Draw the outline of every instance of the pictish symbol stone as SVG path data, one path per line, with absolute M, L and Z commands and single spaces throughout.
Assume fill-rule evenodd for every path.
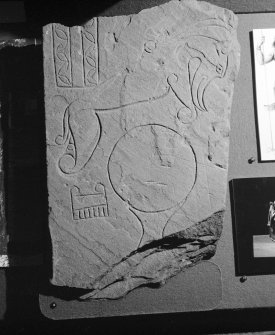
M 231 102 L 239 64 L 239 47 L 236 36 L 237 18 L 231 11 L 198 1 L 179 1 L 175 0 L 157 7 L 144 10 L 138 14 L 113 18 L 103 17 L 93 18 L 81 27 L 66 27 L 60 24 L 50 24 L 44 27 L 43 38 L 49 210 L 49 225 L 52 242 L 53 268 L 52 285 L 91 289 L 82 299 L 116 299 L 124 296 L 133 289 L 147 285 L 164 283 L 178 273 L 214 255 L 221 234 L 226 192 Z

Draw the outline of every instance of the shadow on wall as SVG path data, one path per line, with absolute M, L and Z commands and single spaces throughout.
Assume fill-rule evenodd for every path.
M 4 136 L 4 164 L 7 231 L 9 236 L 9 241 L 7 247 L 11 265 L 15 264 L 6 270 L 6 312 L 5 319 L 14 319 L 15 315 L 32 317 L 39 312 L 37 291 L 38 281 L 38 274 L 37 261 L 32 262 L 32 258 L 41 258 L 45 250 L 49 250 L 49 238 L 47 228 L 47 199 L 46 176 L 45 143 L 45 128 L 43 98 L 43 83 L 42 48 L 32 46 L 24 48 L 4 48 L 0 54 L 0 68 L 2 84 L 2 124 Z
M 142 10 L 142 9 L 160 5 L 169 1 L 167 0 L 99 0 L 94 1 L 88 0 L 80 0 L 66 1 L 54 1 L 50 2 L 46 1 L 39 2 L 25 1 L 25 9 L 28 23 L 40 29 L 40 27 L 49 23 L 60 23 L 68 26 L 79 25 L 83 24 L 87 21 L 96 16 L 108 16 L 127 15 L 137 13 Z
M 80 334 L 155 334 L 198 333 L 221 333 L 225 329 L 231 332 L 252 331 L 274 329 L 274 309 L 252 309 L 248 312 L 244 310 L 200 312 L 159 315 L 147 315 L 91 320 L 80 320 L 48 323 L 36 322 L 44 319 L 40 312 L 38 297 L 40 290 L 39 284 L 41 277 L 46 281 L 51 275 L 51 248 L 48 227 L 48 210 L 46 176 L 45 129 L 42 48 L 38 46 L 19 49 L 8 48 L 0 51 L 0 76 L 2 84 L 1 102 L 3 114 L 5 178 L 8 231 L 10 235 L 9 252 L 24 257 L 40 254 L 46 255 L 43 266 L 15 267 L 4 270 L 7 278 L 3 277 L 3 271 L 0 272 L 0 309 L 1 299 L 7 297 L 5 317 L 10 326 L 7 333 L 11 333 L 13 327 L 22 334 L 29 334 L 28 329 L 37 330 L 39 334 L 70 333 L 81 330 Z M 164 3 L 168 0 L 146 0 L 98 1 L 99 0 L 41 2 L 25 1 L 27 24 L 19 28 L 8 26 L 16 36 L 24 37 L 23 28 L 30 37 L 42 37 L 42 26 L 48 23 L 55 22 L 70 26 L 80 24 L 97 15 L 125 15 L 137 12 L 143 9 Z M 64 299 L 73 298 L 72 294 L 55 288 L 51 293 Z M 32 326 L 27 328 L 21 325 L 27 320 L 32 321 Z M 1 335 L 3 330 L 0 324 Z M 6 287 L 6 292 L 1 291 Z

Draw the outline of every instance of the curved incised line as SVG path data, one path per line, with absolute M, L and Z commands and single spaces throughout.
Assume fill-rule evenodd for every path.
M 225 69 L 221 78 L 224 78 L 227 72 L 229 64 L 229 58 L 227 55 L 226 60 L 226 64 Z
M 142 235 L 139 242 L 137 248 L 136 248 L 137 250 L 140 246 L 145 233 L 145 229 L 143 224 L 141 220 L 135 212 L 130 208 L 128 208 L 130 212 L 134 214 L 134 215 L 137 219 L 140 224 L 140 225 L 142 229 Z
M 205 94 L 204 94 L 207 89 L 213 81 L 217 78 L 222 78 L 224 77 L 226 72 L 225 71 L 223 77 L 218 76 L 214 76 L 211 80 L 208 81 L 203 90 L 203 92 L 201 98 L 201 102 L 203 107 L 205 111 L 208 111 L 207 106 L 206 108 L 205 97 L 204 99 Z
M 221 76 L 217 75 L 212 77 L 212 79 L 208 80 L 205 86 L 202 85 L 205 78 L 207 80 L 207 77 L 203 77 L 198 87 L 197 92 L 197 99 L 201 110 L 207 111 L 207 107 L 206 107 L 204 95 L 206 90 L 210 85 L 216 78 L 224 78 L 226 74 L 228 67 L 228 57 L 227 55 L 226 62 L 226 66 Z
M 198 164 L 196 154 L 194 149 L 190 142 L 186 137 L 185 139 L 186 141 L 189 145 L 193 153 L 195 161 L 195 178 L 192 186 L 185 198 L 176 205 L 177 207 L 173 213 L 171 215 L 167 221 L 162 231 L 162 237 L 164 236 L 164 232 L 169 223 L 171 219 L 178 211 L 184 204 L 187 200 L 194 188 L 196 184 L 198 175 Z
M 74 158 L 74 165 L 73 169 L 75 167 L 77 160 L 78 155 L 77 152 L 76 147 L 76 143 L 74 135 L 71 128 L 70 121 L 71 116 L 69 114 L 68 122 L 70 134 L 71 138 L 73 142 L 74 151 L 74 155 L 73 160 Z
M 187 43 L 186 42 L 187 49 L 188 47 L 187 51 L 190 55 L 192 59 L 193 58 L 194 58 L 190 53 L 188 50 L 189 49 L 193 50 L 194 51 L 200 55 L 202 57 L 198 57 L 202 60 L 203 63 L 203 59 L 204 60 L 215 68 L 218 64 L 213 63 L 212 61 L 208 59 L 208 58 L 205 54 L 205 53 L 199 50 L 194 47 L 191 46 Z
M 197 57 L 192 57 L 190 61 L 188 63 L 188 69 L 190 74 L 191 72 L 191 68 L 190 70 L 191 64 L 190 66 L 191 61 L 193 61 L 195 59 L 199 60 L 200 64 L 197 67 L 192 77 L 192 79 L 190 82 L 191 77 L 189 76 L 190 87 L 192 87 L 194 82 L 194 80 L 199 69 L 202 63 L 202 62 L 201 58 Z
M 66 143 L 68 139 L 69 135 L 69 128 L 68 121 L 69 117 L 68 112 L 68 107 L 67 107 L 64 114 L 63 123 L 63 134 L 56 137 L 55 142 L 58 145 L 62 145 Z
M 65 127 L 66 127 L 67 124 L 67 130 L 65 134 L 66 136 L 65 140 L 63 139 L 64 142 L 60 144 L 60 145 L 64 144 L 72 139 L 73 143 L 73 145 L 72 143 L 74 149 L 73 151 L 73 155 L 66 152 L 61 156 L 58 162 L 58 165 L 61 171 L 66 174 L 70 174 L 64 170 L 61 165 L 61 160 L 66 156 L 71 156 L 74 162 L 74 165 L 72 169 L 75 167 L 77 159 L 77 155 L 76 144 L 75 139 L 73 133 L 71 129 L 70 122 L 69 107 L 67 107 L 66 111 L 67 115 L 66 119 L 67 119 Z M 67 149 L 69 144 L 71 143 L 67 144 L 66 151 Z M 65 120 L 64 121 L 65 123 Z
M 202 111 L 206 111 L 206 110 L 203 105 L 202 97 L 204 93 L 205 89 L 205 85 L 206 86 L 205 84 L 204 86 L 205 80 L 207 85 L 207 80 L 209 79 L 205 76 L 204 75 L 201 79 L 201 80 L 197 88 L 197 99 L 198 105 L 197 107 Z
M 207 27 L 217 27 L 227 30 L 230 34 L 231 32 L 232 29 L 231 29 L 227 26 L 223 24 L 221 25 L 219 25 L 219 24 L 215 22 L 216 20 L 220 20 L 222 24 L 224 22 L 220 19 L 204 19 L 206 20 L 202 20 L 197 24 L 200 25 L 200 22 L 212 21 L 215 21 L 212 24 L 207 24 Z
M 176 97 L 182 104 L 184 106 L 191 111 L 192 115 L 192 118 L 193 120 L 195 115 L 196 117 L 196 114 L 193 109 L 192 111 L 192 105 L 191 107 L 187 105 L 179 95 L 175 89 L 174 89 L 172 84 L 170 80 L 169 79 L 168 77 L 167 80 L 167 81 L 170 87 L 170 88 Z M 190 89 L 190 84 L 189 86 L 189 91 Z
M 66 48 L 69 47 L 69 40 L 66 32 L 61 29 L 56 27 L 54 31 L 55 31 L 55 35 L 62 41 L 57 42 L 59 43 L 56 48 L 55 55 L 57 59 L 61 62 L 61 66 L 57 72 L 58 77 L 61 82 L 66 85 L 71 85 L 71 78 L 65 73 L 69 71 L 70 66 L 70 62 L 68 57 L 66 54 Z
M 226 62 L 226 66 L 221 75 L 217 76 L 213 76 L 211 80 L 209 80 L 203 88 L 203 85 L 202 85 L 204 81 L 208 79 L 207 77 L 203 76 L 199 84 L 195 89 L 194 85 L 195 79 L 199 69 L 204 60 L 208 62 L 211 66 L 215 66 L 215 70 L 218 66 L 216 65 L 208 59 L 204 53 L 198 50 L 197 49 L 186 44 L 187 48 L 188 48 L 187 51 L 191 57 L 191 59 L 188 64 L 189 76 L 189 83 L 191 78 L 190 73 L 191 73 L 190 65 L 191 67 L 190 62 L 195 58 L 200 59 L 201 63 L 197 68 L 192 78 L 192 82 L 190 83 L 191 87 L 191 91 L 192 97 L 193 102 L 196 107 L 197 108 L 202 111 L 207 111 L 207 110 L 204 99 L 204 93 L 206 89 L 215 78 L 222 78 L 225 76 L 228 66 L 228 57 L 227 55 Z M 202 57 L 203 58 L 197 57 L 192 57 L 192 56 L 188 50 L 189 49 L 193 50 L 199 53 Z M 196 90 L 196 95 L 195 93 Z
M 71 155 L 65 152 L 59 160 L 59 164 L 58 165 L 60 169 L 63 173 L 72 175 L 73 174 L 77 173 L 86 167 L 94 153 L 102 136 L 102 125 L 99 117 L 97 113 L 95 113 L 96 116 L 98 121 L 99 127 L 99 135 L 93 150 L 87 159 L 85 163 L 76 170 L 74 170 L 77 164 L 78 155 L 76 145 L 76 141 L 71 128 L 70 123 L 70 115 L 68 118 L 68 128 L 69 128 L 67 137 L 66 141 L 61 144 L 63 144 L 68 141 L 68 137 L 71 137 L 73 141 L 74 151 L 74 156 Z M 74 161 L 74 165 L 71 169 L 65 170 L 61 166 L 61 160 L 66 156 L 70 156 L 72 157 Z
M 96 116 L 98 120 L 99 124 L 99 136 L 94 148 L 94 149 L 88 159 L 86 163 L 77 171 L 75 172 L 78 172 L 84 168 L 86 167 L 86 166 L 89 162 L 93 155 L 93 154 L 95 151 L 101 139 L 102 135 L 102 125 L 99 117 L 97 113 L 95 113 Z
M 161 210 L 146 211 L 144 210 L 139 209 L 134 206 L 129 204 L 129 201 L 126 200 L 117 192 L 111 179 L 110 172 L 110 160 L 113 153 L 118 143 L 126 134 L 135 129 L 139 127 L 150 126 L 160 126 L 167 129 L 171 130 L 182 138 L 184 138 L 192 150 L 195 162 L 195 175 L 194 182 L 187 196 L 186 195 L 185 200 L 187 199 L 186 197 L 189 195 L 193 188 L 196 182 L 197 178 L 197 160 L 194 149 L 186 137 L 183 136 L 173 129 L 167 126 L 163 126 L 162 124 L 147 124 L 143 125 L 140 125 L 132 128 L 119 138 L 119 139 L 115 144 L 112 150 L 108 159 L 107 166 L 107 171 L 109 181 L 115 193 L 123 202 L 127 202 L 132 208 L 140 212 L 147 213 L 159 213 L 164 212 L 168 210 L 170 210 L 182 202 L 183 201 L 180 201 L 172 206 L 168 208 Z
M 205 97 L 205 93 L 207 89 L 210 85 L 211 83 L 216 77 L 215 76 L 212 80 L 208 81 L 209 82 L 205 85 L 204 90 L 201 97 L 201 103 L 205 111 L 209 111 L 208 110 L 206 106 Z
M 196 58 L 192 58 L 188 63 L 189 83 L 189 90 L 192 102 L 192 105 L 189 107 L 187 107 L 191 110 L 192 114 L 192 119 L 195 119 L 198 115 L 197 108 L 196 110 L 195 105 L 192 90 L 193 85 L 194 81 L 194 80 L 199 69 L 202 63 L 201 59 L 197 57 Z M 191 63 L 190 65 L 192 59 L 196 59 L 199 60 L 200 64 L 197 67 L 191 78 Z

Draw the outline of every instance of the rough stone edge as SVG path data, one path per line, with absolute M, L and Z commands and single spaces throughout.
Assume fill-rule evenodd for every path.
M 206 219 L 201 221 L 186 229 L 147 244 L 133 252 L 118 263 L 110 270 L 101 276 L 94 285 L 95 289 L 89 293 L 80 297 L 81 300 L 94 299 L 118 299 L 123 297 L 129 292 L 141 286 L 161 286 L 165 284 L 169 278 L 173 277 L 180 272 L 199 263 L 200 261 L 209 259 L 214 255 L 217 247 L 217 243 L 221 235 L 224 213 L 224 209 L 215 213 Z M 150 271 L 150 264 L 154 263 L 155 257 L 161 258 L 161 262 Z
M 199 263 L 200 261 L 209 259 L 215 254 L 217 246 L 222 230 L 224 210 L 220 210 L 208 218 L 197 223 L 185 230 L 180 231 L 171 235 L 166 236 L 162 239 L 156 240 L 134 251 L 128 256 L 122 259 L 118 264 L 114 264 L 112 268 L 102 275 L 93 286 L 95 289 L 89 293 L 80 297 L 80 300 L 97 299 L 118 299 L 123 297 L 133 290 L 141 286 L 161 286 L 165 284 L 169 278 L 173 277 L 180 272 Z M 133 271 L 127 272 L 127 279 L 124 273 L 124 275 L 109 284 L 100 285 L 99 281 L 107 275 L 107 282 L 109 277 L 117 268 L 133 259 L 138 258 L 139 262 L 151 255 L 161 252 L 167 252 L 168 250 L 173 251 L 175 258 L 180 262 L 179 266 L 174 267 L 172 271 L 162 278 L 156 278 L 149 280 L 146 278 L 130 281 Z M 110 18 L 131 16 L 135 16 L 159 7 L 163 8 L 173 2 L 188 4 L 196 4 L 197 10 L 202 11 L 216 10 L 221 14 L 223 13 L 234 18 L 234 23 L 235 35 L 238 24 L 238 18 L 232 10 L 218 6 L 217 5 L 206 1 L 188 0 L 171 0 L 161 5 L 143 9 L 137 13 L 127 15 L 107 16 L 97 16 L 100 18 Z M 186 252 L 181 250 L 185 250 L 192 243 L 198 243 L 202 248 L 195 252 Z M 57 23 L 51 23 L 43 26 L 43 35 L 49 27 Z M 117 294 L 110 294 L 110 290 L 114 290 L 113 284 L 117 286 L 116 290 Z M 180 243 L 173 249 L 168 242 Z M 240 61 L 237 61 L 237 70 L 239 69 Z M 89 24 L 89 20 L 81 25 L 82 26 Z M 142 257 L 133 257 L 136 255 L 142 255 Z M 231 97 L 230 109 L 232 105 L 232 99 Z M 44 95 L 46 99 L 47 95 L 45 91 Z M 210 235 L 203 235 L 206 233 L 210 233 Z M 187 255 L 187 260 L 183 257 Z M 220 219 L 216 220 L 220 215 Z M 148 250 L 151 250 L 148 255 Z

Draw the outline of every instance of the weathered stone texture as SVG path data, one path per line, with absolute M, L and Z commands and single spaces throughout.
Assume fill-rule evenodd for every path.
M 146 10 L 131 16 L 93 18 L 85 26 L 68 28 L 59 24 L 51 24 L 44 27 L 44 55 L 49 207 L 49 220 L 53 249 L 53 285 L 88 288 L 93 291 L 82 298 L 119 298 L 140 285 L 163 283 L 174 274 L 214 255 L 221 230 L 226 188 L 229 136 L 229 118 L 234 84 L 239 64 L 239 48 L 236 37 L 237 19 L 232 12 L 203 2 L 189 1 L 172 1 L 164 5 Z

